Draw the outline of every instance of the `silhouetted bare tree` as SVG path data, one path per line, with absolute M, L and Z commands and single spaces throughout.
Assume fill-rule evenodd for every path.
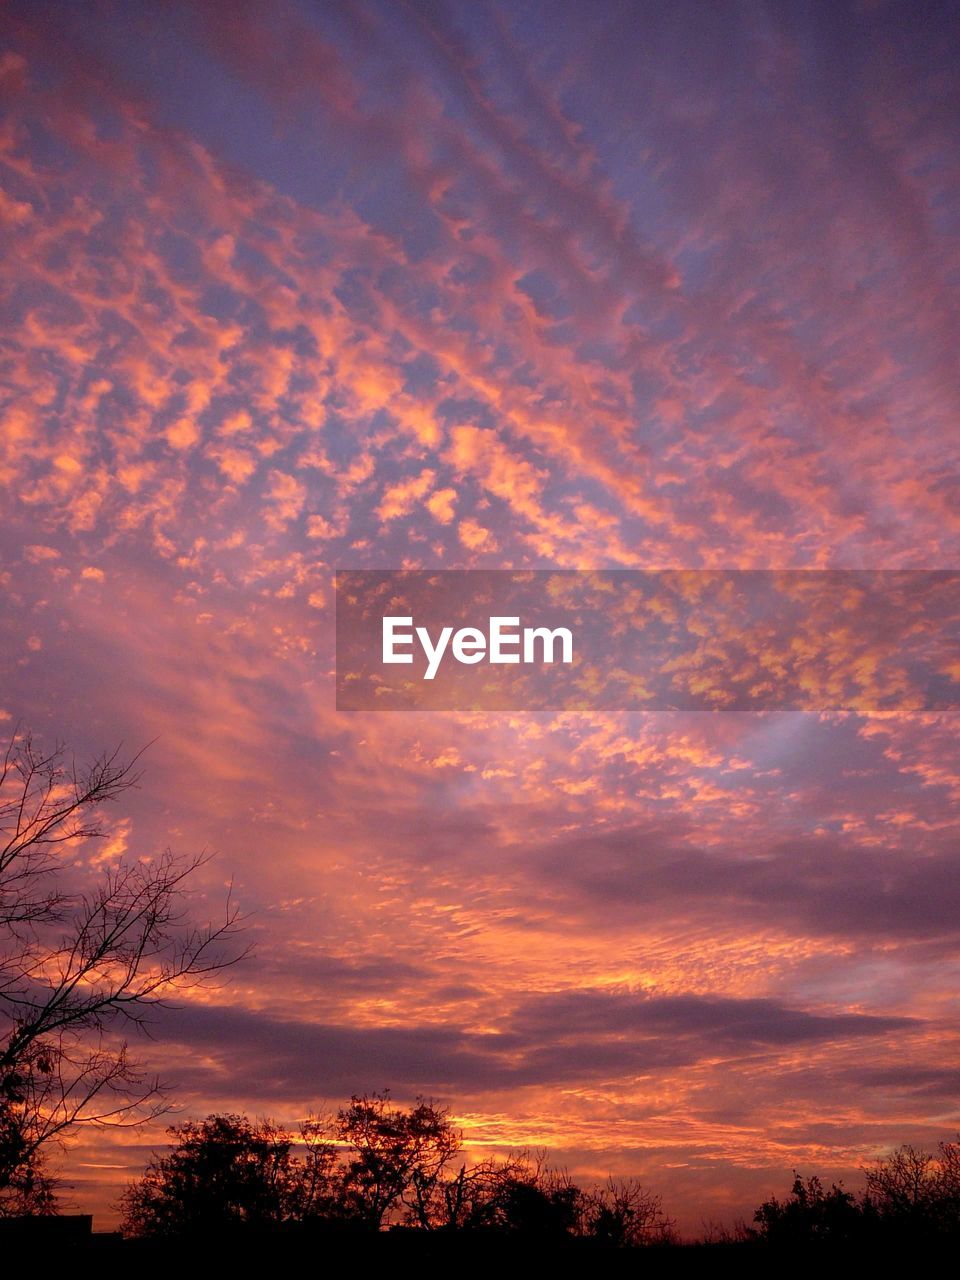
M 585 1194 L 582 1210 L 582 1233 L 605 1244 L 620 1248 L 669 1243 L 676 1239 L 675 1223 L 664 1212 L 661 1197 L 648 1191 L 637 1178 L 611 1178 L 603 1188 Z
M 915 1236 L 919 1234 L 955 1234 L 960 1232 L 960 1138 L 956 1141 L 941 1141 L 933 1154 L 907 1143 L 866 1170 L 866 1190 L 865 1201 L 890 1232 Z
M 159 1082 L 145 1077 L 131 1060 L 122 1030 L 142 1025 L 149 1010 L 181 992 L 209 980 L 238 958 L 233 945 L 239 918 L 228 898 L 222 922 L 199 929 L 188 925 L 183 904 L 188 879 L 206 860 L 204 856 L 181 858 L 168 852 L 154 861 L 122 861 L 102 873 L 91 889 L 73 892 L 64 884 L 65 854 L 79 842 L 104 837 L 99 811 L 138 783 L 137 760 L 121 763 L 117 752 L 103 755 L 84 769 L 68 761 L 62 744 L 41 750 L 31 736 L 14 731 L 0 763 L 0 1198 L 16 1195 L 18 1183 L 40 1173 L 40 1155 L 48 1142 L 79 1124 L 118 1122 L 157 1113 L 165 1107 Z

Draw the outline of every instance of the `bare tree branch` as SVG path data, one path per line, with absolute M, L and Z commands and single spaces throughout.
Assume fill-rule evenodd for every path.
M 45 750 L 17 726 L 4 750 L 0 767 L 0 1199 L 47 1144 L 78 1125 L 143 1121 L 167 1108 L 160 1081 L 144 1077 L 130 1059 L 122 1030 L 143 1029 L 153 1009 L 169 1005 L 174 996 L 211 983 L 247 953 L 236 948 L 242 920 L 229 892 L 221 919 L 199 928 L 190 924 L 187 910 L 188 882 L 210 859 L 207 853 L 185 857 L 166 851 L 158 860 L 121 861 L 85 893 L 71 893 L 57 885 L 61 850 L 77 842 L 105 837 L 99 810 L 139 784 L 141 752 L 122 762 L 119 748 L 84 767 L 68 763 L 62 743 Z

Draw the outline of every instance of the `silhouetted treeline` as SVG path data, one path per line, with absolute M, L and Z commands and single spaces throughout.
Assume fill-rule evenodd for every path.
M 267 1121 L 252 1122 L 242 1115 L 217 1115 L 171 1128 L 174 1150 L 151 1161 L 142 1179 L 129 1187 L 123 1198 L 124 1231 L 139 1238 L 207 1234 L 241 1225 L 261 1230 L 286 1224 L 310 1224 L 345 1233 L 378 1232 L 387 1225 L 427 1232 L 499 1233 L 541 1239 L 587 1238 L 618 1248 L 673 1240 L 673 1225 L 663 1212 L 659 1197 L 648 1193 L 635 1179 L 611 1180 L 603 1188 L 587 1191 L 537 1157 L 522 1152 L 503 1160 L 465 1161 L 462 1140 L 443 1109 L 421 1098 L 408 1111 L 392 1105 L 386 1093 L 355 1097 L 329 1121 L 310 1119 L 294 1134 Z
M 583 1244 L 612 1249 L 673 1245 L 679 1240 L 660 1199 L 634 1179 L 610 1179 L 602 1188 L 588 1189 L 529 1153 L 471 1162 L 464 1157 L 462 1138 L 443 1109 L 421 1097 L 410 1109 L 397 1108 L 386 1093 L 358 1096 L 327 1120 L 312 1118 L 293 1133 L 264 1120 L 255 1122 L 239 1115 L 218 1115 L 172 1127 L 173 1150 L 152 1160 L 145 1173 L 123 1196 L 124 1230 L 129 1236 L 158 1239 L 229 1232 L 309 1229 L 344 1235 L 377 1234 L 388 1226 L 423 1239 L 426 1235 Z M 705 1243 L 738 1249 L 867 1248 L 960 1237 L 960 1140 L 941 1143 L 933 1154 L 906 1145 L 865 1171 L 865 1187 L 858 1195 L 835 1183 L 826 1189 L 819 1178 L 796 1175 L 788 1197 L 768 1199 L 756 1209 L 751 1223 L 709 1234 Z
M 769 1244 L 788 1247 L 813 1244 L 850 1245 L 904 1245 L 919 1241 L 955 1241 L 960 1238 L 960 1142 L 940 1142 L 934 1154 L 906 1144 L 865 1171 L 865 1189 L 857 1195 L 834 1183 L 827 1190 L 816 1175 L 805 1180 L 796 1174 L 789 1198 L 767 1200 L 755 1211 L 752 1236 Z
M 796 1173 L 788 1196 L 763 1201 L 748 1224 L 710 1230 L 699 1243 L 682 1245 L 660 1199 L 634 1179 L 609 1179 L 602 1188 L 585 1189 L 537 1155 L 521 1152 L 502 1159 L 470 1160 L 446 1110 L 423 1098 L 407 1109 L 394 1105 L 385 1093 L 357 1096 L 328 1119 L 310 1118 L 293 1131 L 242 1115 L 221 1114 L 172 1126 L 170 1151 L 156 1155 L 122 1197 L 124 1241 L 89 1238 L 90 1245 L 174 1249 L 211 1243 L 248 1250 L 318 1242 L 363 1252 L 367 1258 L 406 1256 L 416 1262 L 474 1258 L 619 1255 L 643 1247 L 648 1264 L 697 1269 L 704 1257 L 732 1251 L 745 1269 L 769 1255 L 828 1253 L 857 1259 L 888 1257 L 921 1244 L 948 1244 L 960 1241 L 960 1140 L 940 1143 L 932 1154 L 907 1145 L 865 1170 L 865 1186 L 858 1193 Z M 17 1232 L 39 1240 L 45 1218 L 0 1219 L 0 1247 Z

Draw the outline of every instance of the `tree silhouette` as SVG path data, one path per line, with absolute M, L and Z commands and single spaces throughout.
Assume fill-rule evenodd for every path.
M 377 1230 L 391 1215 L 424 1225 L 433 1225 L 428 1208 L 447 1160 L 460 1141 L 443 1110 L 420 1098 L 409 1111 L 390 1104 L 388 1093 L 356 1096 L 330 1122 L 315 1117 L 301 1124 L 297 1136 L 267 1120 L 254 1123 L 239 1115 L 212 1115 L 201 1123 L 188 1122 L 168 1129 L 176 1144 L 172 1154 L 153 1158 L 141 1180 L 129 1187 L 122 1200 L 125 1229 L 134 1235 L 173 1235 L 243 1224 L 248 1226 L 325 1220 Z
M 228 901 L 222 922 L 198 930 L 186 924 L 183 903 L 188 879 L 206 860 L 204 856 L 181 858 L 168 852 L 154 861 L 122 861 L 104 872 L 90 890 L 73 892 L 64 884 L 64 854 L 78 843 L 104 837 L 98 811 L 138 784 L 137 761 L 121 762 L 117 753 L 102 755 L 86 768 L 68 762 L 62 744 L 42 751 L 29 734 L 14 732 L 0 763 L 0 1200 L 21 1198 L 26 1187 L 42 1185 L 41 1154 L 50 1141 L 82 1123 L 117 1123 L 161 1112 L 166 1106 L 159 1081 L 145 1078 L 132 1061 L 121 1031 L 142 1025 L 151 1008 L 168 1001 L 173 994 L 205 982 L 239 957 L 231 951 L 239 917 Z
M 818 1176 L 805 1180 L 796 1174 L 790 1197 L 783 1201 L 773 1198 L 763 1203 L 754 1214 L 755 1229 L 749 1234 L 767 1244 L 786 1246 L 815 1243 L 850 1243 L 879 1245 L 918 1243 L 933 1237 L 960 1237 L 960 1137 L 955 1141 L 941 1141 L 933 1154 L 907 1143 L 865 1170 L 865 1189 L 858 1197 L 835 1184 L 825 1190 Z
M 825 1190 L 819 1177 L 813 1176 L 806 1180 L 795 1172 L 790 1197 L 783 1201 L 772 1198 L 761 1205 L 755 1212 L 756 1236 L 771 1245 L 790 1246 L 822 1242 L 848 1242 L 859 1238 L 863 1229 L 863 1206 L 842 1185 L 832 1184 L 829 1190 Z
M 429 1230 L 468 1231 L 511 1228 L 515 1223 L 511 1216 L 511 1207 L 519 1205 L 518 1198 L 512 1195 L 512 1189 L 519 1185 L 536 1185 L 543 1176 L 542 1159 L 532 1162 L 526 1153 L 518 1153 L 504 1160 L 486 1159 L 470 1164 L 453 1160 L 443 1174 L 432 1182 L 429 1196 L 418 1196 L 409 1219 L 413 1224 Z
M 913 1236 L 960 1233 L 960 1138 L 954 1142 L 940 1141 L 936 1153 L 926 1152 L 910 1144 L 902 1145 L 888 1157 L 879 1159 L 872 1168 L 865 1170 L 866 1180 L 865 1202 L 881 1222 L 887 1234 Z
M 450 1162 L 462 1146 L 462 1139 L 450 1122 L 447 1111 L 420 1096 L 407 1112 L 391 1104 L 388 1091 L 360 1096 L 354 1094 L 349 1105 L 337 1112 L 336 1137 L 352 1151 L 344 1173 L 343 1198 L 351 1213 L 377 1230 L 395 1209 L 405 1209 L 407 1218 L 423 1226 L 431 1225 L 430 1208 L 435 1202 L 437 1189 Z
M 635 1178 L 616 1178 L 610 1177 L 604 1187 L 587 1194 L 582 1211 L 584 1219 L 583 1233 L 608 1245 L 620 1248 L 669 1243 L 675 1239 L 675 1224 L 664 1212 L 661 1197 L 650 1192 Z
M 540 1240 L 560 1238 L 576 1233 L 584 1194 L 565 1174 L 544 1169 L 538 1165 L 532 1172 L 527 1169 L 505 1176 L 495 1188 L 491 1199 L 494 1212 L 492 1224 L 504 1230 Z
M 0 1218 L 24 1215 L 43 1215 L 55 1212 L 56 1200 L 55 1196 L 56 1182 L 48 1174 L 43 1152 L 38 1149 L 25 1154 L 20 1121 L 16 1108 L 8 1100 L 0 1100 L 0 1168 L 7 1170 L 5 1183 L 0 1189 Z
M 142 1179 L 128 1188 L 122 1199 L 125 1231 L 142 1236 L 175 1236 L 240 1226 L 265 1227 L 328 1214 L 336 1201 L 329 1190 L 336 1154 L 332 1144 L 317 1140 L 309 1125 L 305 1126 L 297 1152 L 291 1133 L 265 1119 L 255 1123 L 240 1115 L 212 1115 L 202 1122 L 187 1122 L 167 1129 L 177 1146 L 170 1154 L 152 1159 Z

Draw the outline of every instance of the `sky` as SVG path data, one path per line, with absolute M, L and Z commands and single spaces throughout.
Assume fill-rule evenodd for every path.
M 141 786 L 103 816 L 110 838 L 70 850 L 74 873 L 93 876 L 123 857 L 215 851 L 196 879 L 194 911 L 215 913 L 229 884 L 255 950 L 221 989 L 195 994 L 158 1019 L 137 1054 L 174 1084 L 179 1117 L 237 1109 L 287 1122 L 371 1088 L 446 1102 L 476 1154 L 541 1147 L 585 1183 L 612 1173 L 640 1175 L 687 1232 L 745 1215 L 799 1170 L 858 1183 L 858 1168 L 905 1140 L 930 1145 L 960 1129 L 960 769 L 957 708 L 483 712 L 335 710 L 334 576 L 337 569 L 951 569 L 959 566 L 960 31 L 950 3 L 461 2 L 15 3 L 0 6 L 0 219 L 3 242 L 0 467 L 0 729 L 20 723 L 84 756 L 147 745 Z M 116 1196 L 164 1136 L 152 1128 L 83 1132 L 62 1158 L 68 1200 L 109 1226 Z

